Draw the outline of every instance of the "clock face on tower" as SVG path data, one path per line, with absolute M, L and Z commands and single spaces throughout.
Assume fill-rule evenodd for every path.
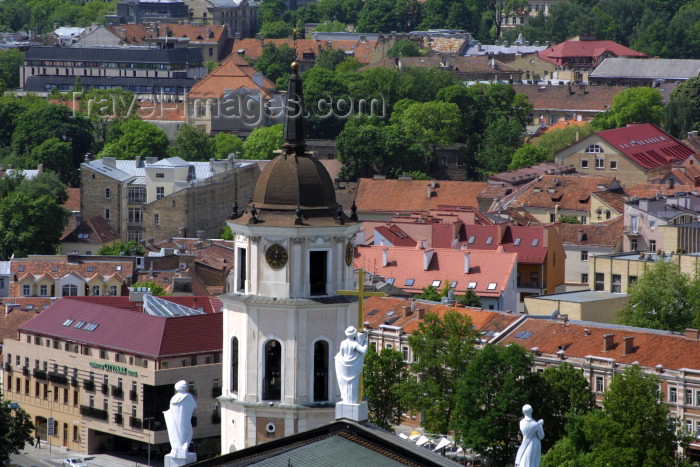
M 354 247 L 352 242 L 348 242 L 346 246 L 345 259 L 345 261 L 347 266 L 351 266 L 352 263 L 354 258 Z
M 273 269 L 282 269 L 286 264 L 288 260 L 288 255 L 287 251 L 283 245 L 277 244 L 273 244 L 266 250 L 265 255 L 266 260 L 269 266 Z

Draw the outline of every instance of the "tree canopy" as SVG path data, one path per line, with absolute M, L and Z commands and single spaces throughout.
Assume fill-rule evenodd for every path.
M 117 159 L 130 160 L 139 157 L 143 158 L 150 157 L 165 158 L 167 154 L 169 143 L 166 133 L 155 124 L 133 117 L 121 122 L 115 122 L 115 125 L 111 126 L 107 141 L 98 157 L 114 157 Z
M 24 448 L 27 443 L 33 445 L 33 433 L 35 428 L 28 413 L 20 408 L 11 408 L 10 401 L 3 398 L 0 391 L 0 463 L 7 462 L 12 454 L 19 454 Z
M 369 410 L 369 422 L 388 430 L 401 423 L 404 410 L 402 391 L 402 385 L 407 376 L 407 365 L 404 361 L 404 356 L 399 350 L 386 348 L 377 353 L 375 346 L 370 345 L 365 357 L 363 374 L 364 394 L 368 402 Z
M 633 87 L 620 92 L 615 96 L 610 110 L 595 117 L 592 123 L 593 127 L 597 130 L 604 130 L 622 127 L 632 123 L 652 123 L 656 125 L 661 125 L 664 117 L 664 107 L 662 101 L 662 96 L 658 89 L 646 87 Z
M 679 138 L 684 138 L 688 131 L 693 131 L 700 130 L 700 76 L 686 81 L 680 84 L 672 91 L 665 109 L 665 129 L 673 136 Z
M 183 124 L 177 131 L 175 145 L 169 149 L 170 156 L 179 157 L 187 161 L 207 161 L 215 156 L 215 139 L 202 130 L 189 124 Z
M 261 127 L 255 128 L 243 143 L 243 151 L 247 159 L 271 159 L 273 156 L 273 151 L 280 149 L 284 142 L 283 135 L 283 124 L 278 124 L 268 127 Z
M 128 256 L 135 252 L 139 256 L 143 256 L 146 252 L 142 245 L 137 242 L 132 240 L 127 242 L 115 242 L 109 245 L 104 245 L 98 250 L 97 254 L 107 256 Z

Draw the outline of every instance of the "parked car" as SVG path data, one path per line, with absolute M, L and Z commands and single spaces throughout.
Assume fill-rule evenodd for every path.
M 63 467 L 88 467 L 86 463 L 84 462 L 82 458 L 68 458 L 63 461 Z

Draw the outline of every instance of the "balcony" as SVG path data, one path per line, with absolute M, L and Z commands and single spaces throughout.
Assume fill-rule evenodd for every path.
M 30 374 L 29 368 L 26 366 L 24 366 L 22 370 L 24 376 L 29 376 Z
M 107 411 L 88 406 L 84 406 L 80 405 L 80 412 L 82 416 L 93 418 L 105 421 L 109 420 L 108 419 L 108 413 Z
M 95 385 L 94 381 L 90 380 L 86 380 L 83 382 L 83 386 L 86 391 L 95 391 Z
M 117 424 L 121 425 L 123 422 L 123 415 L 119 413 L 115 414 L 114 415 L 114 422 Z
M 517 285 L 519 289 L 527 289 L 540 291 L 542 289 L 542 285 L 537 281 L 533 281 L 522 280 L 518 281 Z
M 113 386 L 112 385 L 111 392 L 112 396 L 118 398 L 123 398 L 123 390 L 121 387 Z
M 129 393 L 129 397 L 130 401 L 137 402 L 138 400 L 138 392 L 135 390 L 130 390 Z
M 102 394 L 107 395 L 109 394 L 109 385 L 102 382 L 101 389 Z
M 49 372 L 48 377 L 49 381 L 53 383 L 65 385 L 69 384 L 68 383 L 68 379 L 66 375 L 52 372 Z
M 216 387 L 212 388 L 212 397 L 214 398 L 218 397 L 222 395 L 222 388 L 220 387 Z
M 47 380 L 47 372 L 42 370 L 36 369 L 34 369 L 33 372 L 33 376 L 38 379 L 45 380 Z
M 13 372 L 11 363 L 7 362 L 6 362 L 4 367 L 6 372 Z
M 77 377 L 72 377 L 71 380 L 71 386 L 76 387 L 80 386 L 79 385 L 79 382 Z
M 141 429 L 143 425 L 143 423 L 141 419 L 134 417 L 130 417 L 129 426 L 132 428 Z

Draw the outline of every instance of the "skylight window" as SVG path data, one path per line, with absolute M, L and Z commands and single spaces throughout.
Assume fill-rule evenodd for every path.
M 387 284 L 393 285 L 394 281 L 395 283 L 395 278 L 387 278 L 386 281 Z
M 374 309 L 368 313 L 368 316 L 372 316 L 376 315 L 379 311 L 378 309 Z
M 520 332 L 515 335 L 515 338 L 526 339 L 530 337 L 535 333 L 533 332 Z
M 469 244 L 473 244 L 475 240 L 475 236 L 470 236 L 468 242 Z
M 516 238 L 514 242 L 514 245 L 517 246 L 520 244 L 521 240 L 521 238 Z
M 537 238 L 533 239 L 532 246 L 534 247 L 538 246 L 539 242 L 539 240 L 540 239 Z
M 450 288 L 452 289 L 456 288 L 458 281 L 452 281 L 450 284 Z
M 475 289 L 477 285 L 477 282 L 469 282 L 468 287 L 468 289 Z
M 95 330 L 98 326 L 98 324 L 94 323 L 88 323 L 83 329 L 91 332 Z
M 434 280 L 432 283 L 432 287 L 439 287 L 441 283 L 441 280 Z
M 61 324 L 64 326 L 70 326 L 74 321 L 74 319 L 69 319 L 71 318 L 67 319 Z
M 497 283 L 489 283 L 487 287 L 487 290 L 495 290 L 497 285 Z
M 493 337 L 496 333 L 495 331 L 491 330 L 483 333 L 483 336 L 486 337 Z
M 414 284 L 414 279 L 406 279 L 404 286 L 413 286 Z
M 389 319 L 385 320 L 384 324 L 387 325 L 391 325 L 395 322 L 401 317 L 397 316 Z
M 488 245 L 492 244 L 493 238 L 494 237 L 488 237 L 486 243 Z
M 81 321 L 83 320 L 79 321 L 75 324 L 74 328 L 79 329 L 84 325 L 85 325 L 85 321 Z
M 390 310 L 390 311 L 386 313 L 385 317 L 387 317 L 391 316 L 395 314 L 395 311 L 394 310 Z

